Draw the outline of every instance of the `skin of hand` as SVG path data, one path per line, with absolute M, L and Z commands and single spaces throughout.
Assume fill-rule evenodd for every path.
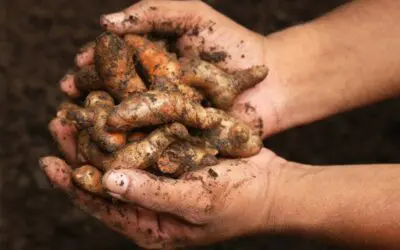
M 128 203 L 113 203 L 80 190 L 71 182 L 71 167 L 64 161 L 55 157 L 45 157 L 40 160 L 40 165 L 55 187 L 63 191 L 72 199 L 73 203 L 102 222 L 107 226 L 126 236 L 140 246 L 149 249 L 171 249 L 181 247 L 209 244 L 234 237 L 264 232 L 273 231 L 273 225 L 269 220 L 274 217 L 272 209 L 276 192 L 274 188 L 279 181 L 280 171 L 288 162 L 265 149 L 254 157 L 237 160 L 224 160 L 215 166 L 188 173 L 178 180 L 153 176 L 147 172 L 139 170 L 111 170 L 103 177 L 103 183 L 112 196 Z M 56 118 L 49 126 L 55 139 L 71 165 L 75 162 L 76 155 L 71 149 L 75 144 L 75 132 L 73 126 Z

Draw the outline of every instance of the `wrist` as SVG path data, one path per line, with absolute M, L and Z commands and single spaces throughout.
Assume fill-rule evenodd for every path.
M 310 99 L 310 92 L 314 87 L 313 74 L 317 71 L 315 66 L 320 64 L 320 47 L 316 33 L 313 28 L 308 25 L 299 25 L 294 27 L 275 33 L 263 38 L 263 63 L 269 70 L 268 76 L 258 85 L 239 96 L 235 103 L 235 108 L 240 113 L 240 106 L 251 107 L 256 111 L 256 115 L 248 114 L 249 118 L 243 118 L 251 124 L 253 123 L 251 117 L 259 117 L 262 125 L 262 138 L 301 124 L 308 120 L 311 120 L 313 115 L 318 111 L 318 106 L 310 106 L 307 100 Z M 312 98 L 318 98 L 317 95 Z
M 314 204 L 306 202 L 308 196 L 314 195 L 311 191 L 314 186 L 313 177 L 314 176 L 325 169 L 321 167 L 315 167 L 308 165 L 287 161 L 280 166 L 279 175 L 275 180 L 274 185 L 271 189 L 273 192 L 273 199 L 270 203 L 268 208 L 269 214 L 265 221 L 264 232 L 272 233 L 287 233 L 300 232 L 311 230 L 317 226 L 320 222 L 320 215 L 314 214 L 319 209 L 313 209 Z M 323 193 L 320 191 L 316 193 Z
M 265 94 L 262 99 L 269 99 L 270 107 L 266 107 L 262 115 L 266 122 L 271 122 L 271 117 L 273 117 L 271 126 L 265 130 L 264 136 L 268 136 L 287 129 L 312 121 L 321 108 L 319 105 L 310 105 L 311 101 L 315 104 L 321 101 L 321 96 L 313 94 L 315 86 L 322 85 L 314 79 L 318 79 L 318 67 L 323 63 L 321 55 L 324 49 L 320 43 L 319 35 L 315 30 L 311 24 L 305 24 L 292 27 L 282 31 L 271 34 L 265 38 L 265 63 L 270 70 L 269 74 L 263 83 L 263 91 Z
M 314 185 L 309 177 L 314 175 L 323 169 L 322 167 L 313 167 L 309 165 L 302 164 L 288 161 L 276 155 L 267 149 L 262 152 L 267 152 L 263 158 L 263 162 L 260 166 L 264 177 L 259 187 L 263 193 L 260 197 L 265 197 L 258 199 L 253 207 L 257 209 L 260 216 L 257 216 L 255 233 L 261 233 L 291 232 L 290 230 L 299 229 L 306 226 L 311 220 L 303 216 L 308 216 L 306 212 L 310 210 L 309 209 L 300 214 L 303 205 L 303 201 L 309 194 L 307 190 Z M 298 217 L 299 214 L 304 217 Z M 257 207 L 262 208 L 260 211 Z
M 270 174 L 269 186 L 267 192 L 269 193 L 266 207 L 268 212 L 265 214 L 267 215 L 264 219 L 264 232 L 270 233 L 281 232 L 286 228 L 293 227 L 296 223 L 295 218 L 292 217 L 289 207 L 298 202 L 301 202 L 301 198 L 302 194 L 295 188 L 297 180 L 302 176 L 308 173 L 309 169 L 308 166 L 291 162 L 279 158 L 269 166 L 275 169 L 271 171 L 275 174 Z

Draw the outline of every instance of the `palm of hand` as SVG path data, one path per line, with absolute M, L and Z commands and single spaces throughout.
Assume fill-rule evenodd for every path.
M 113 185 L 126 190 L 120 195 L 115 195 L 115 197 L 135 203 L 114 203 L 94 196 L 78 189 L 73 185 L 71 177 L 71 167 L 61 160 L 54 157 L 48 157 L 41 160 L 41 165 L 47 175 L 55 186 L 68 194 L 74 203 L 85 211 L 101 221 L 106 225 L 131 239 L 139 245 L 148 248 L 159 248 L 206 244 L 236 236 L 260 231 L 264 229 L 268 219 L 268 205 L 271 201 L 267 191 L 271 187 L 269 166 L 275 165 L 278 158 L 271 151 L 263 150 L 259 155 L 243 160 L 226 160 L 215 166 L 186 174 L 179 180 L 157 178 L 145 172 L 136 170 L 128 170 L 118 171 Z M 73 128 L 56 119 L 50 125 L 53 135 L 62 149 L 75 147 Z M 67 154 L 67 158 L 74 162 L 75 154 Z M 106 185 L 112 191 L 113 183 Z M 108 177 L 114 174 L 110 171 Z M 257 219 L 253 214 L 258 214 Z

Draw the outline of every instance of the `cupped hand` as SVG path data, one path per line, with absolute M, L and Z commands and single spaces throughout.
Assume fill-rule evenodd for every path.
M 157 0 L 146 0 L 135 4 L 119 12 L 101 16 L 100 22 L 104 29 L 123 35 L 129 33 L 149 33 L 174 34 L 178 36 L 176 45 L 181 56 L 191 56 L 196 55 L 219 66 L 228 71 L 232 71 L 249 68 L 256 65 L 266 65 L 266 54 L 265 37 L 249 30 L 233 21 L 200 1 L 179 1 Z M 237 97 L 231 112 L 256 128 L 261 128 L 263 136 L 277 132 L 278 115 L 273 99 L 279 99 L 279 96 L 269 92 L 270 82 L 267 87 L 268 76 L 265 80 L 253 88 L 246 91 Z M 93 43 L 83 47 L 81 51 L 76 57 L 76 66 L 81 67 L 93 63 L 94 54 Z M 62 91 L 71 97 L 79 95 L 79 91 L 75 86 L 73 73 L 68 73 L 60 83 Z
M 53 157 L 45 157 L 40 160 L 41 166 L 53 184 L 70 196 L 74 204 L 101 221 L 107 226 L 126 236 L 142 247 L 155 249 L 164 248 L 172 248 L 208 244 L 243 235 L 265 232 L 273 229 L 273 225 L 270 221 L 274 199 L 275 188 L 279 179 L 280 171 L 285 164 L 284 160 L 264 148 L 258 155 L 250 158 L 238 160 L 225 160 L 215 166 L 188 173 L 177 180 L 154 176 L 146 172 L 134 169 L 116 170 L 109 171 L 103 178 L 103 183 L 111 196 L 126 202 L 120 203 L 112 203 L 102 198 L 95 197 L 76 188 L 71 179 L 71 167 L 63 160 Z M 73 126 L 57 118 L 50 123 L 50 130 L 70 164 L 74 165 L 76 154 L 74 149 L 76 132 Z

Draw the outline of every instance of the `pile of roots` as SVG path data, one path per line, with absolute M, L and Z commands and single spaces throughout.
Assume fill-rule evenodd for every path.
M 257 154 L 263 146 L 259 133 L 242 121 L 227 113 L 231 107 L 236 96 L 263 80 L 267 74 L 267 69 L 262 65 L 235 72 L 227 72 L 212 64 L 198 58 L 178 58 L 176 54 L 169 52 L 165 41 L 150 39 L 143 36 L 128 34 L 123 37 L 110 33 L 104 33 L 92 44 L 95 54 L 93 65 L 86 66 L 76 73 L 75 80 L 77 87 L 81 92 L 82 97 L 62 103 L 59 108 L 57 116 L 75 125 L 79 129 L 77 150 L 80 167 L 74 170 L 73 175 L 76 184 L 87 191 L 104 196 L 101 180 L 102 174 L 106 171 L 117 168 L 129 168 L 144 169 L 154 174 L 177 178 L 186 172 L 217 164 L 219 158 L 244 158 Z

